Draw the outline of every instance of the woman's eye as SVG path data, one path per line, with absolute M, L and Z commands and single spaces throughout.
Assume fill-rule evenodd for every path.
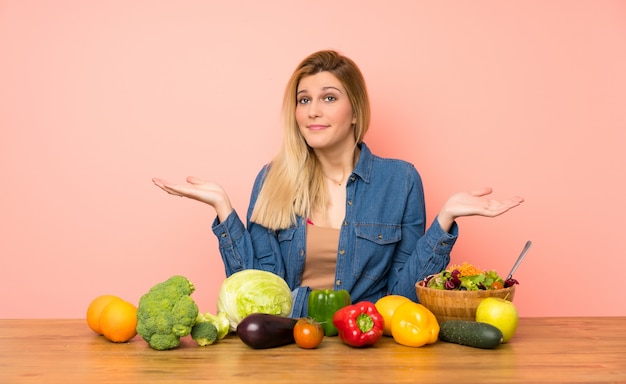
M 300 98 L 299 100 L 298 98 L 298 103 L 301 104 L 305 104 L 309 102 L 309 99 L 307 98 Z
M 335 101 L 336 99 L 336 97 L 331 95 L 324 97 L 324 101 L 331 102 L 331 101 Z

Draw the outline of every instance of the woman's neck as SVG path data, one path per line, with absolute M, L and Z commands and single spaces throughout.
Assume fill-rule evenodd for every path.
M 323 151 L 315 152 L 320 162 L 322 171 L 325 178 L 334 184 L 339 186 L 344 185 L 347 179 L 354 169 L 360 153 L 358 146 L 355 146 L 353 150 L 349 151 L 344 151 L 338 154 L 333 154 Z

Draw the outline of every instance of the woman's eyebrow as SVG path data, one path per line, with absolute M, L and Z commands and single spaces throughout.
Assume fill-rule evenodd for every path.
M 340 89 L 334 86 L 326 86 L 321 88 L 323 89 L 321 90 L 325 91 L 332 90 L 330 89 L 335 90 L 340 93 L 344 93 Z M 306 89 L 304 89 L 297 92 L 297 95 L 308 92 Z
M 333 89 L 339 92 L 339 93 L 343 93 L 340 89 L 334 86 L 325 86 L 327 87 L 323 87 L 322 90 L 326 91 L 330 89 Z

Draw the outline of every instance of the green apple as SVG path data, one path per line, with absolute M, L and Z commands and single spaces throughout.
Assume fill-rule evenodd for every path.
M 512 338 L 516 331 L 519 318 L 517 310 L 514 304 L 510 301 L 500 298 L 490 297 L 481 301 L 477 308 L 476 315 L 476 321 L 490 324 L 500 329 L 503 335 L 503 342 L 507 342 Z

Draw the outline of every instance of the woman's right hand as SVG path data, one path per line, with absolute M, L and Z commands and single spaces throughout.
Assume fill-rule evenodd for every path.
M 220 221 L 224 221 L 232 210 L 232 206 L 226 193 L 220 185 L 214 182 L 203 180 L 191 176 L 186 178 L 186 183 L 179 184 L 177 183 L 171 183 L 165 180 L 157 178 L 151 179 L 155 185 L 172 195 L 189 198 L 211 205 L 216 211 Z

